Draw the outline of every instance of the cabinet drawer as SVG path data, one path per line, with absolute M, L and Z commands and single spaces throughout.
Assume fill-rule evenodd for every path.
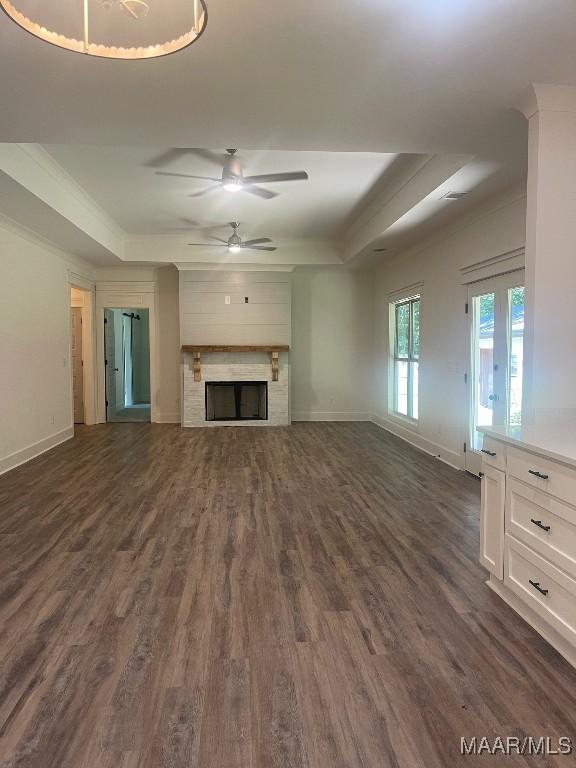
M 483 436 L 483 445 L 481 450 L 483 465 L 486 466 L 491 466 L 502 471 L 506 471 L 506 446 L 502 443 L 495 440 L 487 436 Z
M 538 554 L 514 538 L 507 534 L 505 542 L 505 566 L 504 583 L 533 610 L 543 618 L 570 642 L 576 644 L 576 581 L 568 576 Z
M 511 477 L 507 481 L 506 496 L 506 531 L 535 550 L 541 555 L 576 578 L 576 509 L 568 506 L 557 499 Z
M 572 468 L 551 460 L 513 448 L 509 447 L 507 454 L 507 470 L 510 475 L 517 478 L 539 490 L 543 491 L 571 504 L 576 505 L 576 470 Z

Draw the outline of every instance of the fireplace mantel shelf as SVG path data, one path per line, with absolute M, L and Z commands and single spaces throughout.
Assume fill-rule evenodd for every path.
M 264 352 L 268 353 L 286 351 L 290 350 L 288 345 L 182 345 L 182 351 L 190 353 L 199 352 Z
M 201 353 L 228 352 L 259 352 L 270 353 L 271 357 L 272 375 L 272 381 L 278 381 L 278 375 L 279 353 L 290 349 L 288 345 L 182 345 L 182 352 L 192 354 L 194 358 L 194 382 L 201 382 Z

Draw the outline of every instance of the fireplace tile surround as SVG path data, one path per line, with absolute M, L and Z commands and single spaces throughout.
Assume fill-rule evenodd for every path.
M 182 418 L 182 427 L 256 426 L 285 426 L 290 424 L 289 384 L 290 368 L 288 350 L 278 352 L 277 376 L 279 380 L 274 380 L 276 366 L 271 366 L 270 348 L 256 349 L 249 351 L 209 351 L 203 349 L 201 359 L 201 380 L 198 382 L 198 368 L 196 364 L 196 377 L 194 355 L 189 347 L 182 352 L 183 377 Z M 268 420 L 224 421 L 210 421 L 206 419 L 206 409 L 205 382 L 222 382 L 239 381 L 266 381 L 268 386 Z

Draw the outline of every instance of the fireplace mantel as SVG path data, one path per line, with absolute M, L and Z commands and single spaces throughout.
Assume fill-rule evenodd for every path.
M 201 382 L 201 353 L 238 352 L 257 352 L 270 353 L 271 357 L 272 375 L 272 381 L 278 381 L 278 357 L 280 352 L 289 351 L 289 345 L 182 345 L 182 352 L 192 354 L 194 359 L 194 382 Z

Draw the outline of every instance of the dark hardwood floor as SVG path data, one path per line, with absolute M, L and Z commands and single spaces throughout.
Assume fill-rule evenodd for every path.
M 460 736 L 576 736 L 576 672 L 484 585 L 486 574 L 478 563 L 479 482 L 420 453 L 371 424 L 298 423 L 289 428 L 227 428 L 185 431 L 170 425 L 121 424 L 79 429 L 76 438 L 0 479 L 0 764 L 12 768 L 349 768 L 572 765 L 574 757 L 461 757 Z

